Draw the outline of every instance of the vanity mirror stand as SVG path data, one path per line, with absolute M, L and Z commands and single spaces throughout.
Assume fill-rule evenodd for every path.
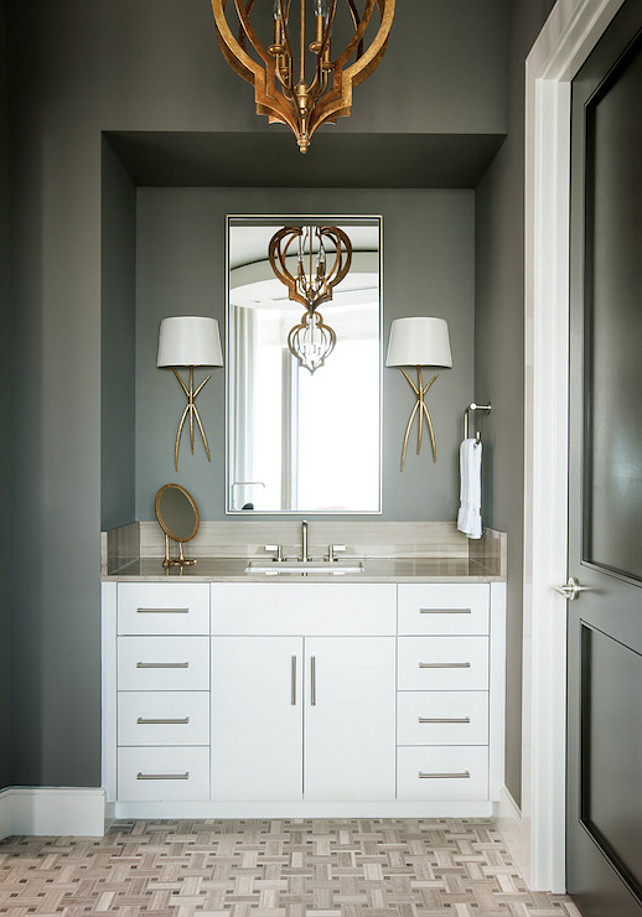
M 155 511 L 158 522 L 165 535 L 165 557 L 162 565 L 167 568 L 174 566 L 191 566 L 198 562 L 194 559 L 189 559 L 185 557 L 183 549 L 184 542 L 190 541 L 197 533 L 200 521 L 198 509 L 194 500 L 190 493 L 180 485 L 171 483 L 165 485 L 158 490 L 155 500 Z M 170 540 L 177 543 L 179 552 L 177 558 L 171 557 Z

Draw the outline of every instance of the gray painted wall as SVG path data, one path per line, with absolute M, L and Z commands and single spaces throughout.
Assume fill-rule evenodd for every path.
M 245 131 L 253 140 L 269 129 L 265 119 L 256 118 L 249 88 L 222 61 L 214 36 L 207 0 L 66 0 L 53 4 L 38 0 L 23 0 L 9 8 L 12 254 L 10 359 L 3 365 L 10 398 L 9 515 L 13 524 L 15 560 L 10 569 L 8 605 L 11 609 L 12 707 L 12 783 L 96 786 L 100 780 L 99 536 L 101 521 L 101 130 Z M 355 92 L 355 116 L 337 125 L 336 131 L 413 133 L 470 132 L 473 125 L 483 133 L 502 132 L 506 127 L 505 54 L 501 44 L 509 0 L 403 0 L 386 59 L 377 73 Z M 410 12 L 425 18 L 422 29 L 415 28 Z
M 6 5 L 4 1 L 0 3 L 0 104 L 0 325 L 5 331 L 0 337 L 0 366 L 6 367 L 9 353 L 9 337 L 5 330 L 9 327 L 9 249 L 8 170 L 7 166 L 8 142 L 6 44 Z M 10 564 L 9 557 L 9 525 L 3 525 L 0 539 L 0 789 L 10 783 L 11 762 L 10 717 L 9 695 L 10 691 L 10 667 L 8 572 Z M 8 519 L 9 480 L 8 455 L 8 435 L 3 435 L 0 444 L 0 506 L 4 518 Z M 8 399 L 7 386 L 3 383 L 0 387 L 0 429 L 8 432 Z
M 488 398 L 493 406 L 492 414 L 484 420 L 485 442 L 484 487 L 487 521 L 494 527 L 508 532 L 507 709 L 506 785 L 519 805 L 521 796 L 522 686 L 522 620 L 524 437 L 523 409 L 524 392 L 524 61 L 555 0 L 515 0 L 512 13 L 510 51 L 509 134 L 500 151 L 477 188 L 476 201 L 476 396 L 480 401 Z
M 179 481 L 193 493 L 204 520 L 224 519 L 224 430 L 224 370 L 216 369 L 198 401 L 213 455 L 210 465 L 199 441 L 193 457 L 184 441 L 177 475 L 173 456 L 176 428 L 185 400 L 171 370 L 157 370 L 155 363 L 160 319 L 173 314 L 212 314 L 225 327 L 225 274 L 224 241 L 226 213 L 260 213 L 383 214 L 384 339 L 386 347 L 390 321 L 403 315 L 426 314 L 447 318 L 450 327 L 454 368 L 443 372 L 427 397 L 437 434 L 438 462 L 434 465 L 427 440 L 419 458 L 416 454 L 416 424 L 402 474 L 399 466 L 404 429 L 415 398 L 398 369 L 383 370 L 383 519 L 440 521 L 455 518 L 458 501 L 457 447 L 461 436 L 461 411 L 472 398 L 474 362 L 474 194 L 470 191 L 425 190 L 179 189 L 139 189 L 137 250 L 136 519 L 154 519 L 153 504 L 156 489 L 169 481 Z M 358 392 L 359 374 L 355 366 L 354 391 L 346 394 L 356 402 L 368 393 Z
M 136 286 L 136 189 L 106 141 L 103 146 L 102 191 L 102 267 L 101 290 L 102 312 L 101 339 L 102 396 L 101 409 L 101 529 L 107 530 L 135 520 L 135 448 L 136 386 L 135 362 L 136 342 L 135 292 Z

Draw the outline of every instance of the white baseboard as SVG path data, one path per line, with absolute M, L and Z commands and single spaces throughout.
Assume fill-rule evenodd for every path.
M 530 827 L 527 820 L 523 818 L 521 811 L 510 793 L 505 786 L 501 786 L 499 802 L 495 804 L 494 815 L 507 848 L 528 887 L 530 887 Z
M 12 803 L 9 790 L 2 790 L 0 793 L 0 840 L 12 834 Z
M 103 788 L 43 787 L 10 787 L 0 792 L 0 838 L 12 835 L 93 836 L 103 836 L 105 829 L 105 794 Z

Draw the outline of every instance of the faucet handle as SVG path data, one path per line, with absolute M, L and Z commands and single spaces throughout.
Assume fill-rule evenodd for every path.
M 346 552 L 346 544 L 329 544 L 328 547 L 328 556 L 327 558 L 329 562 L 333 562 L 337 560 L 336 554 Z
M 283 549 L 282 545 L 278 544 L 268 544 L 264 546 L 264 550 L 268 553 L 274 553 L 273 561 L 284 561 L 283 553 Z

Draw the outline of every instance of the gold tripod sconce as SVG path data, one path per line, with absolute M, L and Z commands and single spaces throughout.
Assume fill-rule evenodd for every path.
M 195 421 L 201 436 L 209 462 L 211 460 L 210 451 L 202 421 L 195 403 L 195 399 L 211 377 L 210 373 L 194 390 L 194 368 L 201 366 L 224 366 L 218 323 L 214 318 L 195 316 L 177 316 L 163 319 L 160 328 L 157 361 L 157 367 L 171 367 L 187 399 L 187 403 L 179 421 L 175 445 L 175 469 L 178 470 L 178 457 L 181 437 L 186 421 L 189 416 L 190 446 L 194 455 L 194 425 Z M 189 383 L 185 382 L 178 372 L 177 367 L 189 368 Z
M 398 366 L 410 385 L 417 399 L 411 412 L 404 436 L 401 461 L 401 470 L 403 470 L 410 431 L 416 415 L 418 415 L 418 431 L 417 454 L 421 451 L 424 417 L 428 426 L 432 449 L 433 461 L 436 462 L 436 441 L 434 427 L 425 400 L 425 396 L 437 378 L 439 373 L 434 374 L 428 383 L 424 385 L 422 373 L 422 365 L 437 368 L 452 368 L 452 359 L 448 327 L 446 320 L 433 317 L 409 317 L 395 320 L 391 324 L 386 366 Z M 412 379 L 403 366 L 415 366 L 417 370 L 417 384 Z

